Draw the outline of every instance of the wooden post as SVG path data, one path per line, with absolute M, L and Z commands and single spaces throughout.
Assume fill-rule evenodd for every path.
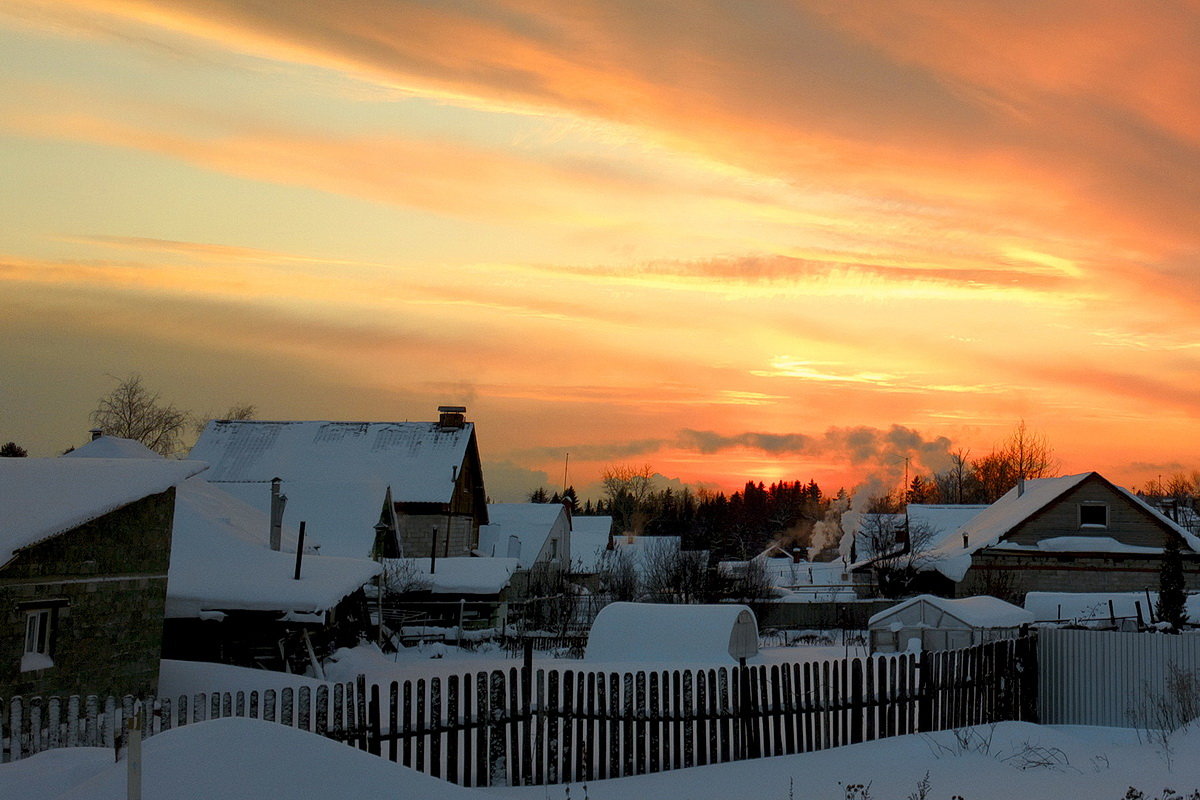
M 141 723 L 140 712 L 130 716 L 126 719 L 125 732 L 127 740 L 127 800 L 141 800 L 142 778 Z
M 916 690 L 918 707 L 917 712 L 917 732 L 933 732 L 933 659 L 930 650 L 921 651 L 918 678 L 918 684 Z

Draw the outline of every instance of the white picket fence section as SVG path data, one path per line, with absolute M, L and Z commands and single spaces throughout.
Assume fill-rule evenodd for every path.
M 120 748 L 126 721 L 141 713 L 142 738 L 179 726 L 215 718 L 235 716 L 262 719 L 321 734 L 366 749 L 366 685 L 361 675 L 357 682 L 339 683 L 330 686 L 271 689 L 260 691 L 212 692 L 174 698 L 154 698 L 79 696 L 0 699 L 0 763 L 19 760 L 47 749 L 81 746 Z
M 1200 634 L 1170 634 L 1058 629 L 1044 629 L 1039 632 L 1039 716 L 1042 724 L 1068 724 L 1140 727 L 1139 713 L 1155 695 L 1165 691 L 1167 677 L 1172 667 L 1194 673 L 1200 669 Z

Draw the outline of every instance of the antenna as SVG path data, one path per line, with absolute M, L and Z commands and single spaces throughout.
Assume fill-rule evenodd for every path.
M 564 495 L 568 486 L 569 452 L 567 452 L 565 457 L 564 470 L 564 481 L 563 479 Z

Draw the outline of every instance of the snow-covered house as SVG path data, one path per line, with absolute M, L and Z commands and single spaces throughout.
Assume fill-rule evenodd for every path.
M 1162 551 L 1169 538 L 1175 537 L 1182 543 L 1186 582 L 1190 588 L 1200 588 L 1200 539 L 1138 498 L 1094 471 L 1055 478 L 1027 480 L 954 529 L 941 528 L 923 544 L 918 567 L 924 574 L 924 586 L 938 595 L 955 596 L 1002 593 L 1019 597 L 1030 591 L 1135 591 L 1157 587 Z
M 871 617 L 868 626 L 872 653 L 956 649 L 1018 635 L 1021 626 L 1034 622 L 1034 615 L 1024 609 L 991 596 L 978 596 L 959 599 L 949 599 L 928 595 L 921 595 L 906 600 Z
M 286 661 L 296 665 L 312 661 L 311 654 L 320 653 L 337 645 L 355 643 L 369 628 L 363 585 L 381 571 L 371 560 L 320 556 L 308 545 L 300 564 L 300 577 L 296 579 L 298 533 L 285 525 L 279 552 L 269 548 L 270 517 L 196 475 L 176 486 L 162 653 L 168 658 L 216 661 L 281 669 Z M 90 460 L 102 455 L 125 459 L 163 460 L 161 456 L 133 440 L 104 436 L 64 455 L 63 459 Z
M 567 569 L 571 563 L 572 517 L 565 505 L 557 503 L 507 503 L 488 505 L 488 524 L 480 527 L 479 549 L 485 556 L 516 558 L 522 570 L 529 570 L 536 564 L 545 564 Z
M 309 532 L 321 540 L 323 554 L 363 558 L 376 552 L 426 558 L 436 549 L 438 557 L 466 556 L 478 547 L 478 525 L 488 523 L 485 490 L 474 425 L 465 420 L 465 407 L 441 406 L 438 422 L 342 422 L 308 421 L 280 422 L 216 420 L 209 422 L 189 456 L 212 465 L 207 479 L 256 508 L 270 512 L 270 480 L 280 477 L 282 493 L 286 496 L 285 518 L 295 523 L 306 520 Z M 395 514 L 383 519 L 380 512 L 390 489 Z
M 168 578 L 176 487 L 205 468 L 204 463 L 160 459 L 122 459 L 0 458 L 0 496 L 4 513 L 0 526 L 0 696 L 89 694 L 146 695 L 156 692 Z
M 734 579 L 742 577 L 751 565 L 762 570 L 766 578 L 785 602 L 820 602 L 853 600 L 857 596 L 854 583 L 845 563 L 840 560 L 829 562 L 813 562 L 805 560 L 800 549 L 789 550 L 776 544 L 772 544 L 748 561 L 733 560 L 720 562 L 718 568 L 721 574 Z

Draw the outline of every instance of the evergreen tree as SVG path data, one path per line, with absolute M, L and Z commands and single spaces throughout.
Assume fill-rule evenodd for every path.
M 1158 601 L 1156 605 L 1156 614 L 1160 620 L 1169 623 L 1176 632 L 1187 622 L 1185 585 L 1180 537 L 1170 533 L 1163 551 L 1159 580 L 1160 584 Z
M 0 457 L 28 457 L 28 452 L 24 448 L 19 446 L 15 442 L 9 441 L 0 447 Z

